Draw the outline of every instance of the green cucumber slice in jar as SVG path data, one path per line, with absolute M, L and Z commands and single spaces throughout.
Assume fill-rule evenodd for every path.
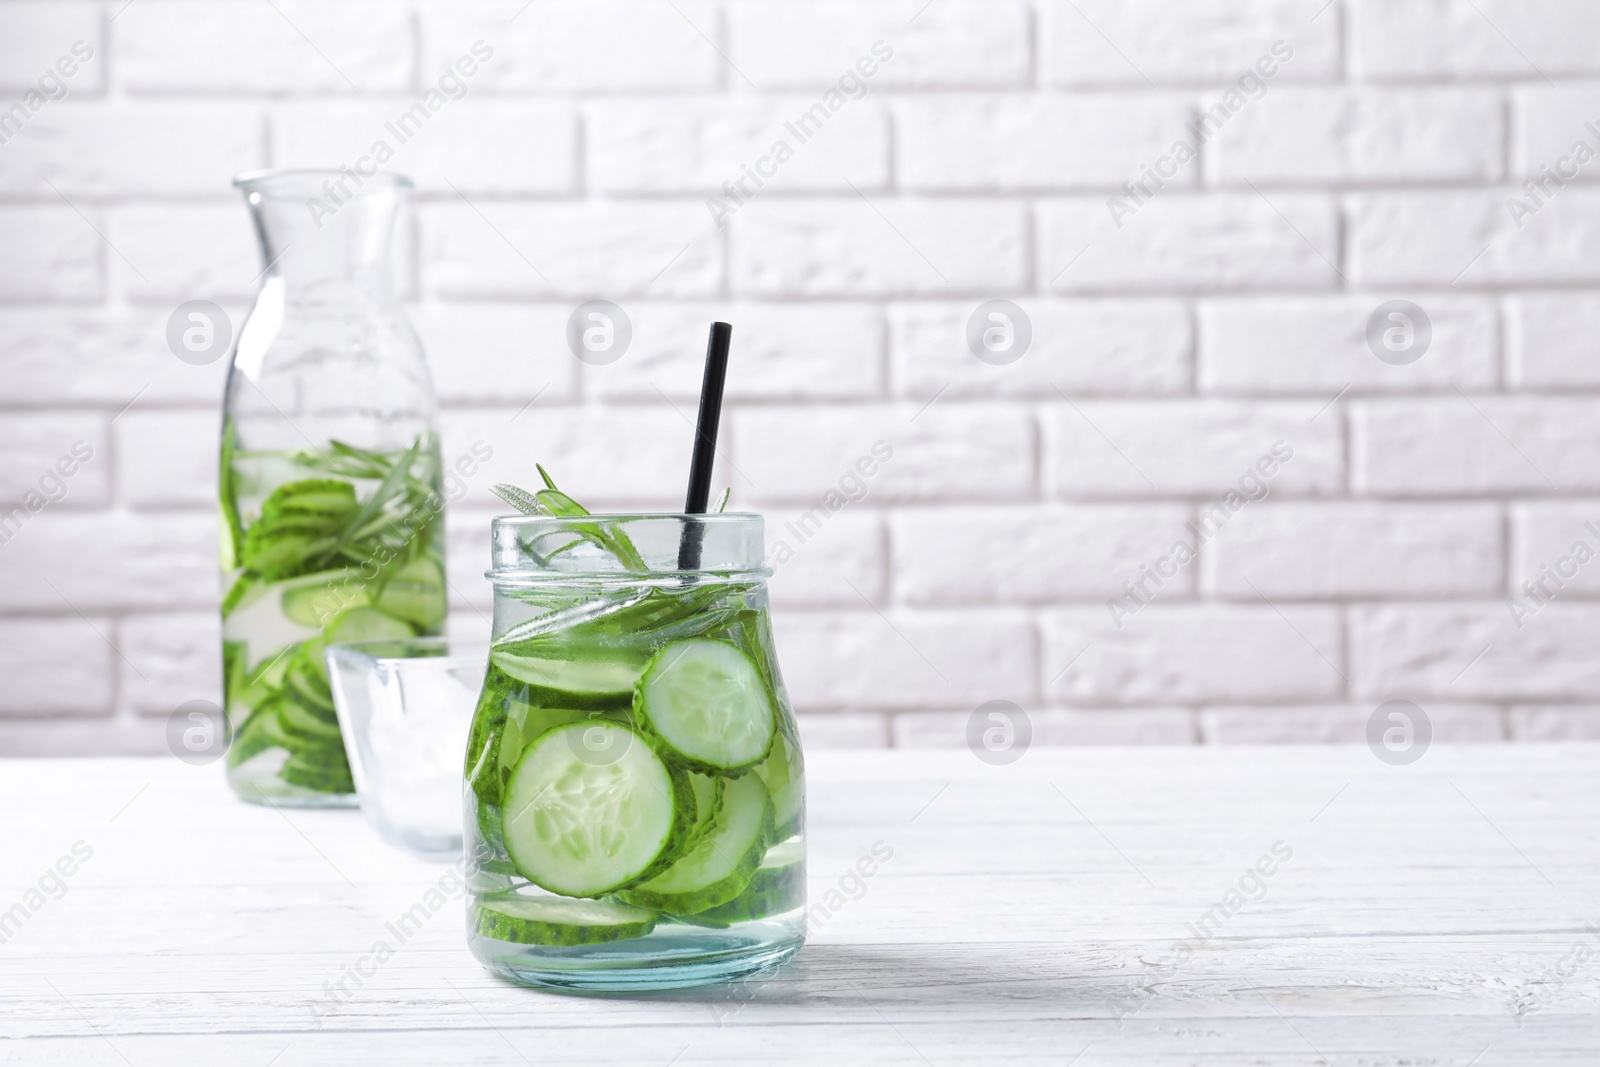
M 774 805 L 775 839 L 781 841 L 799 832 L 803 823 L 804 793 L 802 758 L 799 743 L 782 731 L 773 742 L 767 758 L 755 770 L 767 787 Z
M 630 699 L 644 666 L 643 658 L 622 653 L 615 657 L 561 658 L 568 650 L 551 650 L 558 653 L 543 657 L 528 651 L 515 652 L 501 650 L 490 653 L 492 662 L 508 676 L 541 692 L 554 695 L 556 703 L 583 709 L 625 707 Z
M 693 917 L 697 924 L 722 926 L 739 922 L 757 920 L 792 910 L 803 905 L 805 897 L 804 845 L 798 840 L 790 840 L 771 846 L 743 892 L 726 903 L 699 913 Z
M 653 929 L 657 916 L 651 911 L 609 901 L 530 896 L 511 893 L 484 898 L 473 906 L 473 926 L 479 934 L 502 941 L 543 946 L 568 946 L 601 943 L 644 936 Z
M 765 856 L 772 827 L 772 805 L 761 779 L 753 774 L 734 779 L 721 779 L 723 796 L 709 832 L 698 843 L 662 873 L 617 895 L 623 902 L 676 915 L 692 915 L 731 901 L 742 893 Z
M 762 760 L 768 753 L 775 735 L 776 716 L 773 698 L 757 666 L 731 642 L 707 639 L 691 639 L 666 645 L 649 662 L 634 691 L 634 713 L 639 722 L 662 742 L 674 759 L 688 768 L 726 775 L 741 773 Z
M 565 896 L 590 898 L 602 896 L 646 878 L 668 865 L 676 856 L 694 813 L 694 799 L 685 775 L 672 772 L 646 741 L 626 724 L 597 719 L 550 729 L 528 746 L 506 786 L 503 811 L 503 835 L 507 852 L 519 872 L 540 888 Z

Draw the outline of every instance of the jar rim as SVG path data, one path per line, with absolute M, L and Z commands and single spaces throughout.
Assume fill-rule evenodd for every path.
M 629 584 L 697 576 L 747 576 L 758 581 L 771 574 L 764 557 L 764 517 L 748 512 L 697 514 L 678 512 L 641 512 L 563 516 L 547 515 L 496 516 L 492 524 L 492 567 L 487 576 L 497 583 L 588 581 Z

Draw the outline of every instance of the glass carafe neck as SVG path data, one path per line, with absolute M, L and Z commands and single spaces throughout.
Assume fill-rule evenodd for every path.
M 407 178 L 381 172 L 366 177 L 346 168 L 341 171 L 295 170 L 245 175 L 235 181 L 251 208 L 265 266 L 264 278 L 280 285 L 285 308 L 314 315 L 318 309 L 390 304 L 397 300 L 391 254 L 396 218 L 412 187 Z

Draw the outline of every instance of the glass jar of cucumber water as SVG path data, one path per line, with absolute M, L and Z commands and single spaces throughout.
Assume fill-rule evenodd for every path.
M 523 983 L 578 989 L 658 989 L 731 979 L 781 961 L 797 951 L 804 937 L 804 787 L 801 748 L 776 658 L 768 613 L 762 519 L 748 515 L 655 515 L 500 518 L 493 525 L 494 622 L 488 669 L 466 752 L 465 835 L 470 890 L 467 933 L 472 951 L 490 971 Z
M 304 806 L 352 806 L 357 800 L 323 659 L 326 645 L 355 641 L 396 640 L 440 633 L 446 610 L 442 545 L 443 507 L 435 396 L 422 350 L 403 313 L 390 255 L 391 237 L 412 183 L 398 175 L 376 174 L 354 183 L 337 171 L 270 171 L 237 178 L 251 210 L 265 265 L 255 303 L 239 333 L 226 386 L 220 455 L 221 604 L 226 710 L 232 739 L 227 758 L 229 783 L 247 801 Z

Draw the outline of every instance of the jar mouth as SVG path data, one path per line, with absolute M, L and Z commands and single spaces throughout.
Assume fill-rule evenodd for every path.
M 506 516 L 492 520 L 492 569 L 486 574 L 493 582 L 518 584 L 554 580 L 593 579 L 611 582 L 642 582 L 695 576 L 760 580 L 769 574 L 764 561 L 764 519 L 753 513 L 690 514 L 678 513 L 626 513 L 573 516 Z
M 239 174 L 233 180 L 233 185 L 249 193 L 260 193 L 266 196 L 301 197 L 322 196 L 324 182 L 346 181 L 344 188 L 355 196 L 371 195 L 396 190 L 410 191 L 415 188 L 414 181 L 405 175 L 388 171 L 378 171 L 370 175 L 359 175 L 356 182 L 351 183 L 350 172 L 326 168 L 284 168 L 258 170 Z M 340 193 L 345 199 L 351 198 L 347 193 Z

